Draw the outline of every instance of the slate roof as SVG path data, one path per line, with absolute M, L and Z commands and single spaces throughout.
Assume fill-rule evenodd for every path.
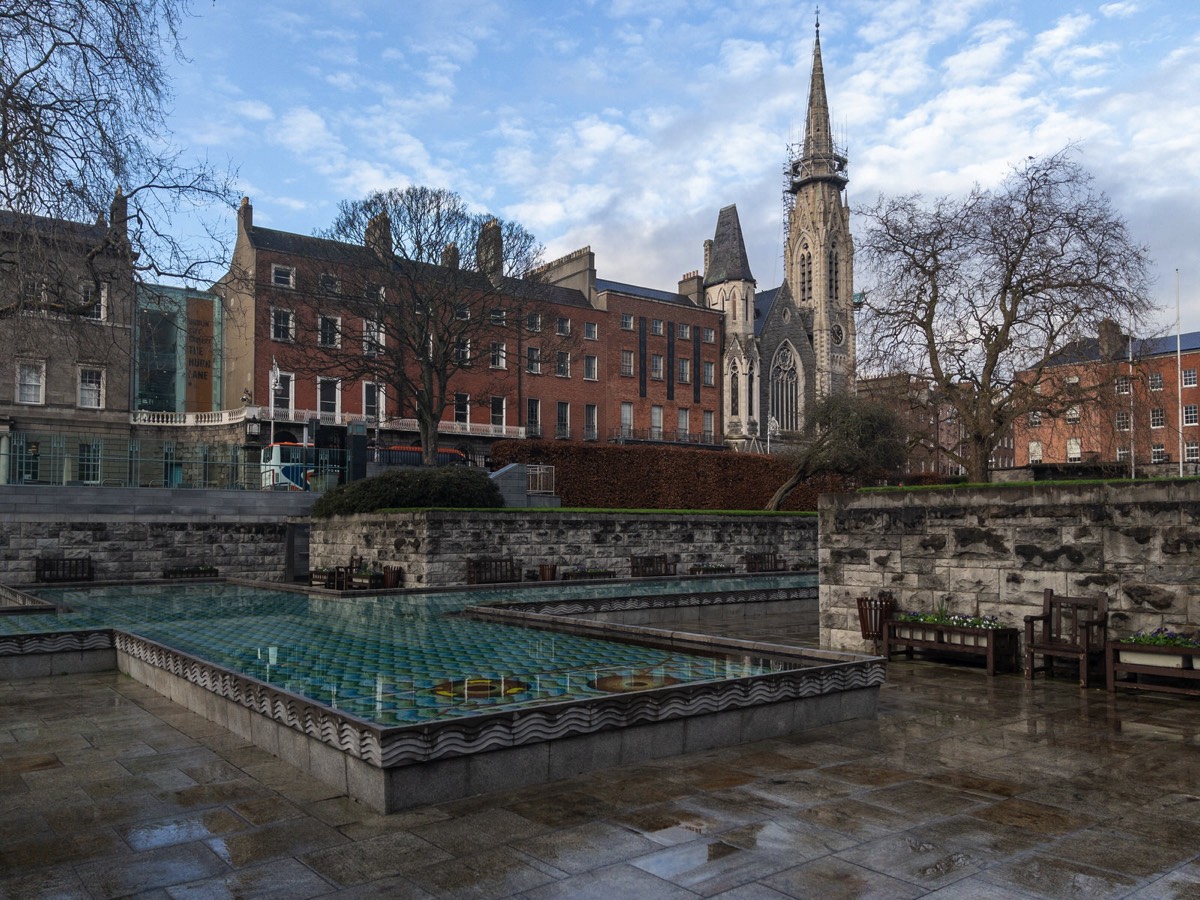
M 720 210 L 704 281 L 705 287 L 730 281 L 754 281 L 749 264 L 740 223 L 735 205 L 730 205 Z
M 644 299 L 649 299 L 681 305 L 695 308 L 695 304 L 687 297 L 675 292 L 664 291 L 615 281 L 597 278 L 596 287 L 599 292 L 610 291 Z
M 1122 348 L 1116 359 L 1124 359 L 1128 357 L 1132 342 L 1132 354 L 1135 359 L 1175 354 L 1177 346 L 1177 335 L 1170 335 L 1163 337 L 1140 339 L 1123 336 Z M 1094 337 L 1072 342 L 1052 356 L 1047 365 L 1051 366 L 1066 365 L 1098 361 L 1102 358 L 1099 339 Z M 1200 332 L 1192 332 L 1179 335 L 1179 349 L 1183 352 L 1187 352 L 1200 350 Z

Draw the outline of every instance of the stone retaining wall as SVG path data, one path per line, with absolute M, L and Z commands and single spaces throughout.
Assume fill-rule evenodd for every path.
M 645 514 L 562 511 L 425 511 L 351 516 L 312 520 L 309 549 L 310 567 L 346 565 L 352 555 L 364 557 L 367 563 L 403 566 L 405 587 L 434 587 L 465 584 L 468 559 L 512 557 L 521 573 L 547 563 L 557 565 L 559 576 L 571 566 L 612 570 L 617 577 L 629 577 L 631 555 L 666 554 L 681 575 L 697 564 L 731 565 L 743 573 L 746 552 L 775 551 L 790 566 L 816 558 L 816 518 L 803 516 L 672 514 Z
M 1200 482 L 1166 482 L 1088 486 L 1026 486 L 960 490 L 824 495 L 820 503 L 820 571 L 821 647 L 861 650 L 871 649 L 860 635 L 855 599 L 891 590 L 900 609 L 932 611 L 943 605 L 951 612 L 999 616 L 1005 624 L 1023 628 L 1023 616 L 1040 611 L 1044 588 L 1074 595 L 1107 595 L 1112 636 L 1166 625 L 1181 630 L 1200 630 Z

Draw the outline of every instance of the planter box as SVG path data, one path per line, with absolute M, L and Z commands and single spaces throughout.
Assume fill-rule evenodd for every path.
M 561 574 L 561 580 L 565 581 L 580 580 L 605 579 L 612 579 L 616 577 L 616 570 L 598 570 L 582 571 L 564 570 Z
M 1118 686 L 1133 689 L 1185 694 L 1200 694 L 1200 667 L 1197 663 L 1200 656 L 1200 647 L 1159 646 L 1110 640 L 1105 651 L 1107 684 L 1108 690 L 1114 691 Z
M 896 650 L 904 650 L 907 658 L 913 658 L 914 651 L 955 656 L 978 657 L 984 661 L 988 675 L 995 675 L 998 670 L 1015 672 L 1020 670 L 1019 655 L 1019 630 L 1015 628 L 986 628 L 906 622 L 889 621 L 884 622 L 883 655 L 889 659 Z

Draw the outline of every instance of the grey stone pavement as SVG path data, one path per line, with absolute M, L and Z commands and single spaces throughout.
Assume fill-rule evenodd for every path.
M 1025 681 L 1016 675 L 988 678 L 981 669 L 947 663 L 894 661 L 874 719 L 830 726 L 779 739 L 592 773 L 566 781 L 379 816 L 119 673 L 0 682 L 0 897 L 567 897 L 638 898 L 719 896 L 743 898 L 960 897 L 1200 897 L 1200 699 L 1079 688 L 1071 679 Z M 739 636 L 810 640 L 781 619 L 738 626 Z

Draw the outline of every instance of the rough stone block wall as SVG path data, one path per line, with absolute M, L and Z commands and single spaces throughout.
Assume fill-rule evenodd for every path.
M 309 554 L 311 568 L 346 565 L 351 555 L 362 555 L 368 563 L 403 566 L 405 587 L 433 587 L 465 584 L 467 560 L 512 557 L 521 572 L 554 563 L 561 571 L 575 566 L 613 570 L 617 577 L 629 577 L 631 555 L 665 554 L 681 575 L 697 564 L 731 565 L 743 573 L 746 552 L 774 551 L 791 566 L 802 560 L 816 559 L 816 519 L 802 516 L 746 516 L 603 513 L 550 510 L 548 511 L 421 511 L 409 513 L 371 514 L 312 520 Z
M 824 495 L 819 506 L 821 645 L 840 649 L 869 650 L 858 623 L 856 599 L 886 590 L 893 592 L 899 609 L 997 615 L 1006 624 L 1023 629 L 1023 616 L 1040 612 L 1044 588 L 1072 595 L 1107 595 L 1110 612 L 1110 636 L 1165 626 L 1191 631 L 1200 629 L 1200 516 L 1200 483 L 1179 481 L 1089 486 L 1025 486 L 962 490 Z

